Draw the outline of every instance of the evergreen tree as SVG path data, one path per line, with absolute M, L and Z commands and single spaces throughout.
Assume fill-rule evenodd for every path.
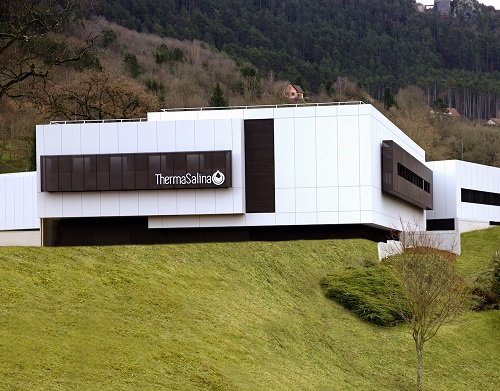
M 384 108 L 387 110 L 389 110 L 392 106 L 396 106 L 397 108 L 397 104 L 393 96 L 389 87 L 387 85 L 384 90 L 383 98 L 382 100 L 384 104 Z
M 228 102 L 224 95 L 223 91 L 219 83 L 216 83 L 216 85 L 209 100 L 209 106 L 212 107 L 226 107 L 228 106 Z

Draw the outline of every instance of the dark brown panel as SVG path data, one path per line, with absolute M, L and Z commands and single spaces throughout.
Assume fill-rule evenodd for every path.
M 246 213 L 275 213 L 275 172 L 274 149 L 274 119 L 260 119 L 258 120 L 245 120 L 244 127 L 245 137 L 245 177 Z
M 42 191 L 49 191 L 54 192 L 67 191 L 150 190 L 184 188 L 226 188 L 231 186 L 231 151 L 209 151 L 207 152 L 186 152 L 98 155 L 52 156 L 42 156 L 40 160 Z
M 392 140 L 384 140 L 382 143 L 382 190 L 387 193 L 404 200 L 423 209 L 433 209 L 433 177 L 430 169 L 407 152 Z
M 122 190 L 131 190 L 136 189 L 135 178 L 135 154 L 126 154 L 122 156 L 122 178 L 123 182 L 122 186 Z
M 84 157 L 84 191 L 93 191 L 97 190 L 97 162 L 96 155 L 89 155 Z
M 144 154 L 135 154 L 135 181 L 137 189 L 148 189 L 148 159 L 147 154 L 143 153 Z
M 44 187 L 45 191 L 58 191 L 59 187 L 59 160 L 58 156 L 47 156 L 45 160 L 44 166 L 45 170 L 45 178 L 42 178 L 42 182 L 46 185 Z
M 122 177 L 122 155 L 109 155 L 110 169 L 110 190 L 122 190 L 123 186 Z
M 71 191 L 84 191 L 84 156 L 72 156 L 71 163 L 72 161 L 71 174 Z
M 97 155 L 96 159 L 97 165 L 97 190 L 102 191 L 106 191 L 110 189 L 110 172 L 109 159 L 109 155 Z
M 150 154 L 147 156 L 148 162 L 148 188 L 152 189 L 158 187 L 156 175 L 157 174 L 162 172 L 161 167 L 161 155 L 159 154 Z
M 71 165 L 71 156 L 60 156 L 59 159 L 59 191 L 72 191 Z

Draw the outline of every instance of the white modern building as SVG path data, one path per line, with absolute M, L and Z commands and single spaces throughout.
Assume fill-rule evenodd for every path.
M 361 102 L 342 103 L 176 110 L 149 113 L 147 118 L 135 121 L 102 121 L 58 122 L 36 126 L 38 172 L 0 176 L 0 231 L 38 230 L 43 245 L 134 243 L 159 243 L 175 241 L 269 239 L 274 238 L 360 236 L 382 239 L 391 231 L 400 229 L 401 220 L 425 228 L 426 216 L 434 221 L 451 218 L 447 208 L 442 217 L 441 173 L 433 177 L 432 172 L 441 162 L 425 163 L 425 151 L 372 106 Z M 483 224 L 498 221 L 498 206 L 492 206 L 484 217 Z M 499 183 L 500 169 L 478 166 Z M 469 189 L 483 191 L 483 187 L 472 183 Z M 500 189 L 486 188 L 498 194 Z
M 428 229 L 435 230 L 454 230 L 461 232 L 487 228 L 491 225 L 500 225 L 500 168 L 486 166 L 473 163 L 455 160 L 428 162 L 427 166 L 433 171 L 434 179 L 434 209 L 427 212 Z

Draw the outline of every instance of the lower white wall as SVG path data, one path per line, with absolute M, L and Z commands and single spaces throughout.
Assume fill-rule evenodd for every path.
M 36 172 L 22 172 L 22 173 L 0 174 L 0 231 L 15 230 L 40 229 L 40 222 L 37 212 L 36 189 Z
M 41 247 L 41 234 L 40 230 L 31 230 L 27 231 L 0 231 L 0 246 L 28 246 Z
M 462 233 L 463 232 L 467 232 L 477 230 L 485 229 L 490 227 L 489 222 L 472 220 L 458 219 L 458 231 Z

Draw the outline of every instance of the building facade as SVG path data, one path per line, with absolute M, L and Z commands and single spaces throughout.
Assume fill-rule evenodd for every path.
M 153 243 L 179 241 L 226 240 L 306 237 L 313 233 L 327 237 L 343 236 L 348 233 L 382 240 L 401 228 L 401 223 L 410 223 L 417 229 L 426 229 L 426 218 L 435 221 L 449 218 L 447 214 L 442 216 L 442 191 L 446 192 L 438 166 L 443 162 L 425 163 L 425 151 L 372 106 L 361 102 L 212 109 L 172 110 L 150 113 L 147 118 L 135 121 L 104 121 L 58 122 L 37 126 L 36 133 L 38 167 L 36 172 L 0 177 L 0 220 L 6 216 L 0 230 L 40 230 L 42 245 Z M 484 216 L 486 222 L 496 221 L 497 206 Z M 492 175 L 498 179 L 500 169 L 479 167 Z M 477 189 L 474 182 L 468 188 Z M 434 168 L 439 174 L 433 177 Z

